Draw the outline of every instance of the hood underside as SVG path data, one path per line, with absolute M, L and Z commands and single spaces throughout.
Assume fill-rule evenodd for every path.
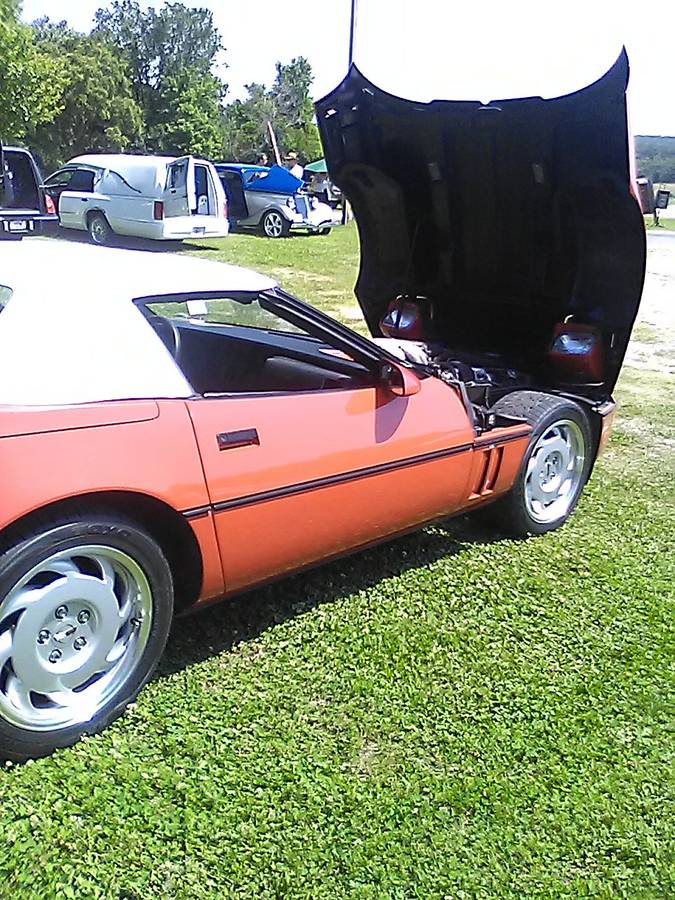
M 490 353 L 543 372 L 555 324 L 569 317 L 601 330 L 604 353 L 604 384 L 593 393 L 608 394 L 616 382 L 640 300 L 645 267 L 645 235 L 641 213 L 631 191 L 630 146 L 626 107 L 628 61 L 624 51 L 611 69 L 595 83 L 575 93 L 548 100 L 537 97 L 484 103 L 440 100 L 425 104 L 399 98 L 379 90 L 353 65 L 343 82 L 315 106 L 330 176 L 353 206 L 361 241 L 361 265 L 356 294 L 372 334 L 380 334 L 379 324 L 392 300 L 401 294 L 428 297 L 434 308 L 429 338 L 469 351 Z

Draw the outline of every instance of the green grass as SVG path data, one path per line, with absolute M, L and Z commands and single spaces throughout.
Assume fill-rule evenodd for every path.
M 160 673 L 128 714 L 105 733 L 49 759 L 0 771 L 0 898 L 136 899 L 273 898 L 408 900 L 415 898 L 669 898 L 675 893 L 673 757 L 674 641 L 673 453 L 675 410 L 673 379 L 626 370 L 618 393 L 622 405 L 616 433 L 569 525 L 552 535 L 522 542 L 502 540 L 466 520 L 442 524 L 228 602 L 200 616 L 176 622 Z M 252 237 L 234 237 L 217 255 L 276 273 L 299 268 L 284 284 L 331 310 L 346 305 L 355 267 L 353 229 L 326 238 L 269 242 Z
M 659 221 L 659 225 L 655 226 L 653 223 L 653 217 L 650 215 L 645 218 L 646 227 L 651 231 L 658 231 L 662 228 L 669 231 L 675 231 L 675 218 L 668 218 L 661 216 Z
M 361 331 L 365 328 L 360 310 L 355 300 L 353 289 L 358 272 L 358 238 L 355 224 L 333 229 L 329 236 L 296 236 L 286 239 L 273 240 L 253 234 L 232 234 L 226 239 L 209 241 L 206 250 L 203 243 L 196 242 L 190 245 L 190 251 L 202 256 L 255 269 L 276 279 L 288 290 L 300 298 L 316 302 L 318 297 L 322 309 Z

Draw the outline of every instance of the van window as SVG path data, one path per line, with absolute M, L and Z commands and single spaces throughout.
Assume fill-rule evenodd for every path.
M 68 189 L 72 191 L 87 192 L 93 192 L 94 188 L 94 180 L 95 176 L 93 171 L 82 169 L 77 169 L 74 173 L 68 185 Z
M 185 186 L 187 179 L 187 174 L 188 162 L 186 161 L 177 162 L 170 165 L 168 171 L 168 187 L 173 189 Z
M 7 304 L 13 293 L 12 289 L 6 286 L 0 285 L 0 314 L 4 308 Z

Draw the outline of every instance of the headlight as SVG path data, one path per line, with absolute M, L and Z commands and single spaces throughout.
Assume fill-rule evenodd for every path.
M 295 210 L 296 208 L 295 198 L 293 196 L 289 196 L 287 199 L 286 204 L 290 209 Z

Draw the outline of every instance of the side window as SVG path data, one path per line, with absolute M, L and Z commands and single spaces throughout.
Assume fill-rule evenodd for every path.
M 75 172 L 73 169 L 65 169 L 56 172 L 45 181 L 45 185 L 48 187 L 66 187 L 70 182 Z
M 252 295 L 244 299 L 226 296 L 206 299 L 196 298 L 184 301 L 177 301 L 149 303 L 145 307 L 155 316 L 161 316 L 171 319 L 186 320 L 193 324 L 200 324 L 216 326 L 237 326 L 281 333 L 287 333 L 310 336 L 300 328 L 282 318 L 261 304 L 258 295 Z
M 188 162 L 186 160 L 171 164 L 168 168 L 167 181 L 167 187 L 171 189 L 179 189 L 185 186 L 187 182 L 187 176 Z
M 371 370 L 348 351 L 334 346 L 322 337 L 322 331 L 306 330 L 284 317 L 283 309 L 277 312 L 273 301 L 263 293 L 237 293 L 177 300 L 158 297 L 141 303 L 149 323 L 169 350 L 196 392 L 200 394 L 313 392 L 319 390 L 346 390 L 373 386 L 376 382 Z
M 0 285 L 0 313 L 4 309 L 6 305 L 9 301 L 13 293 L 12 289 L 6 286 Z
M 73 174 L 68 184 L 68 190 L 74 191 L 91 193 L 94 189 L 95 172 L 84 169 L 77 169 Z

